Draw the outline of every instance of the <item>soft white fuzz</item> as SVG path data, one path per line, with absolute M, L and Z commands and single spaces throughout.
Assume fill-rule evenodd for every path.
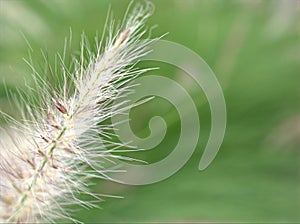
M 53 222 L 61 218 L 68 218 L 74 221 L 65 206 L 77 204 L 89 207 L 94 205 L 89 202 L 79 200 L 77 196 L 83 193 L 100 200 L 97 195 L 91 193 L 88 185 L 90 178 L 103 178 L 108 179 L 108 170 L 104 163 L 115 157 L 110 152 L 119 145 L 112 146 L 113 142 L 104 141 L 101 136 L 110 135 L 108 131 L 111 127 L 103 122 L 116 113 L 122 112 L 122 105 L 112 106 L 112 102 L 116 97 L 125 96 L 131 88 L 123 85 L 146 70 L 137 70 L 132 67 L 138 59 L 147 53 L 150 40 L 139 40 L 145 32 L 143 28 L 145 20 L 151 13 L 152 7 L 147 4 L 146 6 L 138 5 L 126 16 L 125 21 L 115 33 L 111 28 L 105 44 L 100 43 L 97 50 L 97 54 L 93 55 L 86 47 L 84 37 L 82 42 L 80 59 L 74 61 L 76 68 L 72 75 L 64 67 L 62 76 L 64 81 L 61 89 L 52 89 L 46 81 L 35 75 L 38 84 L 35 90 L 39 97 L 40 104 L 32 103 L 26 98 L 22 100 L 20 109 L 23 114 L 21 123 L 11 119 L 9 124 L 10 130 L 2 131 L 0 142 L 0 175 L 1 179 L 0 190 L 0 222 L 19 223 Z M 83 59 L 88 55 L 88 60 Z

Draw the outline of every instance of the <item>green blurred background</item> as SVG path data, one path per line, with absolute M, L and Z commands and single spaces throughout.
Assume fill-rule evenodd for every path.
M 97 192 L 124 196 L 124 199 L 105 198 L 105 202 L 99 203 L 102 209 L 80 210 L 75 216 L 83 222 L 188 222 L 199 221 L 234 222 L 266 222 L 283 221 L 300 222 L 300 186 L 299 182 L 300 126 L 299 102 L 300 72 L 300 17 L 300 1 L 235 1 L 155 0 L 156 10 L 147 23 L 148 26 L 159 25 L 151 31 L 153 37 L 168 33 L 163 39 L 180 43 L 195 51 L 205 60 L 215 73 L 223 89 L 227 104 L 228 122 L 225 138 L 219 153 L 213 163 L 204 171 L 197 171 L 198 164 L 210 130 L 210 111 L 204 95 L 198 86 L 184 74 L 172 67 L 162 64 L 149 63 L 144 66 L 161 66 L 159 73 L 172 78 L 185 87 L 194 99 L 199 111 L 199 116 L 201 123 L 201 136 L 196 150 L 192 157 L 182 169 L 170 178 L 152 185 L 134 187 L 99 180 L 94 187 Z M 73 29 L 71 53 L 79 50 L 80 34 L 84 31 L 92 43 L 97 30 L 101 33 L 110 5 L 114 18 L 121 20 L 130 1 L 97 1 L 61 0 L 51 1 L 43 0 L 11 1 L 1 0 L 0 26 L 1 30 L 0 53 L 0 109 L 11 114 L 17 113 L 10 108 L 4 85 L 10 91 L 15 91 L 17 87 L 24 87 L 25 83 L 31 84 L 31 74 L 30 69 L 21 58 L 27 58 L 28 40 L 33 50 L 32 57 L 37 63 L 44 63 L 38 50 L 42 49 L 47 52 L 51 64 L 57 51 L 62 52 L 65 38 L 69 36 L 69 28 Z M 159 115 L 164 117 L 168 125 L 168 132 L 163 142 L 153 150 L 143 153 L 139 152 L 136 156 L 150 162 L 156 161 L 168 155 L 176 143 L 179 135 L 180 121 L 176 112 L 172 105 L 161 99 L 156 99 L 132 111 L 132 126 L 138 136 L 148 136 L 147 122 L 152 115 Z

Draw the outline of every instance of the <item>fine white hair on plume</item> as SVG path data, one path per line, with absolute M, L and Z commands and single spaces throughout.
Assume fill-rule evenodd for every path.
M 149 52 L 149 46 L 153 40 L 148 39 L 140 40 L 145 34 L 146 30 L 144 26 L 145 21 L 152 13 L 153 7 L 148 1 L 144 4 L 138 4 L 126 13 L 123 23 L 113 32 L 113 23 L 106 25 L 109 31 L 107 39 L 103 38 L 98 44 L 96 54 L 92 54 L 84 37 L 82 38 L 80 59 L 73 61 L 75 68 L 72 72 L 64 66 L 62 56 L 62 84 L 59 88 L 53 87 L 33 69 L 35 84 L 33 97 L 29 94 L 19 100 L 18 107 L 23 119 L 17 120 L 2 113 L 8 124 L 6 129 L 0 128 L 0 174 L 1 178 L 0 189 L 0 222 L 9 223 L 26 223 L 47 222 L 54 223 L 58 220 L 68 219 L 74 222 L 79 222 L 72 218 L 72 212 L 67 209 L 68 205 L 80 205 L 84 207 L 92 207 L 96 205 L 90 201 L 81 201 L 77 195 L 86 194 L 91 195 L 96 201 L 101 200 L 101 196 L 91 192 L 89 188 L 89 180 L 96 178 L 110 179 L 108 174 L 109 170 L 102 164 L 119 156 L 110 153 L 121 145 L 100 137 L 112 134 L 108 131 L 113 127 L 103 122 L 115 114 L 123 112 L 124 105 L 113 105 L 112 103 L 116 97 L 125 96 L 130 92 L 130 86 L 125 84 L 148 69 L 136 69 L 135 65 L 141 57 Z M 110 146 L 109 150 L 106 146 Z

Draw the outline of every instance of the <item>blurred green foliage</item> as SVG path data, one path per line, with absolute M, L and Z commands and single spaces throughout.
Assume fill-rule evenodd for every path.
M 207 141 L 210 128 L 210 112 L 204 96 L 199 87 L 173 67 L 161 64 L 159 73 L 171 77 L 181 83 L 193 97 L 199 110 L 201 125 L 201 137 L 197 148 L 192 158 L 180 171 L 166 180 L 152 185 L 135 187 L 106 182 L 97 182 L 94 188 L 101 193 L 123 195 L 124 199 L 107 198 L 105 202 L 99 203 L 103 209 L 82 210 L 76 215 L 81 221 L 86 222 L 181 221 L 244 221 L 249 222 L 300 221 L 299 162 L 300 116 L 299 106 L 300 68 L 299 1 L 252 1 L 166 0 L 162 1 L 154 0 L 156 9 L 147 26 L 159 25 L 152 31 L 152 36 L 160 36 L 168 32 L 164 38 L 184 45 L 195 51 L 208 63 L 215 73 L 223 89 L 227 104 L 228 116 L 227 132 L 223 144 L 215 161 L 203 173 L 197 170 L 202 151 Z M 0 25 L 1 29 L 0 54 L 0 109 L 14 115 L 13 108 L 9 109 L 9 105 L 4 87 L 4 80 L 8 90 L 15 91 L 17 86 L 22 87 L 26 82 L 31 83 L 30 69 L 21 59 L 27 57 L 28 41 L 33 49 L 32 55 L 33 61 L 43 64 L 39 48 L 47 52 L 51 64 L 57 51 L 62 52 L 65 38 L 69 36 L 69 28 L 73 29 L 71 52 L 79 51 L 80 36 L 83 30 L 92 43 L 97 30 L 101 34 L 110 4 L 114 16 L 120 21 L 130 1 L 94 1 L 64 0 L 48 1 L 44 0 L 10 1 L 1 0 Z M 170 153 L 179 136 L 180 121 L 173 107 L 160 98 L 144 105 L 144 109 L 132 112 L 133 128 L 139 136 L 145 136 L 150 133 L 146 125 L 152 115 L 160 115 L 165 118 L 169 128 L 166 138 L 161 145 L 148 152 L 136 155 L 148 161 L 157 161 Z

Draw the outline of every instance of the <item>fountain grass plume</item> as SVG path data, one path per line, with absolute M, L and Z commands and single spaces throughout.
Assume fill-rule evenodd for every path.
M 112 103 L 116 97 L 125 96 L 130 92 L 130 86 L 125 84 L 147 70 L 137 70 L 134 66 L 137 61 L 149 51 L 149 44 L 153 41 L 148 39 L 140 40 L 145 33 L 144 22 L 151 15 L 153 7 L 150 3 L 143 4 L 137 4 L 130 13 L 126 13 L 125 20 L 114 33 L 111 23 L 108 27 L 110 31 L 105 42 L 103 38 L 97 46 L 97 50 L 94 55 L 86 46 L 85 36 L 82 40 L 80 59 L 74 59 L 75 71 L 71 72 L 62 63 L 62 85 L 58 88 L 53 87 L 35 71 L 34 76 L 36 84 L 34 92 L 38 93 L 33 104 L 29 94 L 21 99 L 18 107 L 22 116 L 21 122 L 9 117 L 8 122 L 9 130 L 2 130 L 0 142 L 0 174 L 1 178 L 0 189 L 0 221 L 8 223 L 25 223 L 48 222 L 52 223 L 60 219 L 67 219 L 76 222 L 72 217 L 72 213 L 67 209 L 68 205 L 80 205 L 86 207 L 97 206 L 89 201 L 80 200 L 77 195 L 86 194 L 91 195 L 97 200 L 102 200 L 99 195 L 92 193 L 89 188 L 89 180 L 96 178 L 110 179 L 108 170 L 104 163 L 118 156 L 112 154 L 113 150 L 120 146 L 112 141 L 104 140 L 104 136 L 110 135 L 111 126 L 103 122 L 113 115 L 123 111 L 122 104 L 114 105 Z M 107 150 L 107 145 L 114 146 Z

